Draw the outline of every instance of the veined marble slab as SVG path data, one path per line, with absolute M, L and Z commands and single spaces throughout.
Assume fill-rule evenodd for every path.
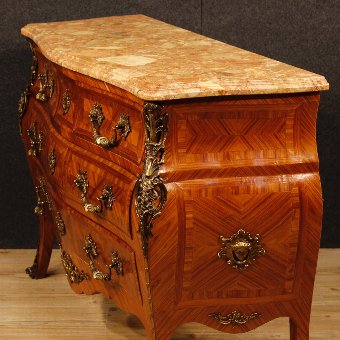
M 330 87 L 324 77 L 223 43 L 142 15 L 130 15 L 61 22 L 29 24 L 22 28 L 22 34 L 30 38 L 38 45 L 45 56 L 56 64 L 122 88 L 145 100 L 165 100 L 214 96 L 304 92 L 326 90 Z

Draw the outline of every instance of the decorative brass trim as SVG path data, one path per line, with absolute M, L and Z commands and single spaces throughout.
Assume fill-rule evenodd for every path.
M 111 209 L 115 198 L 112 190 L 112 186 L 105 184 L 103 190 L 102 195 L 96 198 L 100 201 L 100 205 L 96 205 L 89 203 L 86 197 L 87 191 L 88 185 L 89 187 L 89 182 L 87 176 L 87 170 L 79 170 L 74 182 L 76 186 L 79 190 L 81 195 L 81 201 L 83 205 L 86 212 L 97 213 L 101 213 L 103 210 L 103 204 L 106 209 Z
M 28 84 L 26 88 L 23 93 L 22 91 L 18 104 L 19 122 L 19 132 L 21 136 L 22 134 L 22 120 L 25 113 L 27 109 L 29 97 L 31 95 L 30 90 L 31 86 L 33 86 L 34 82 L 35 82 L 37 69 L 38 61 L 36 54 L 36 53 L 30 40 L 28 40 L 30 49 L 32 53 L 32 64 L 30 68 L 31 70 L 31 79 L 29 85 Z
M 261 317 L 262 313 L 254 312 L 249 315 L 243 314 L 241 312 L 233 311 L 233 312 L 224 316 L 220 314 L 214 313 L 209 314 L 208 316 L 215 319 L 219 322 L 224 325 L 232 325 L 233 328 L 237 326 L 238 325 L 246 324 L 248 321 L 252 319 Z
M 26 268 L 25 271 L 26 274 L 29 275 L 30 278 L 34 279 L 36 278 L 36 274 L 38 266 L 39 254 L 39 246 L 38 246 L 34 260 L 32 266 Z
M 38 157 L 42 151 L 43 135 L 42 131 L 38 131 L 37 124 L 35 121 L 27 131 L 28 136 L 30 140 L 30 147 L 28 151 L 28 155 Z
M 51 148 L 53 149 L 49 152 L 48 157 L 48 162 L 50 173 L 53 175 L 55 171 L 56 163 L 56 156 L 54 148 Z
M 35 97 L 38 100 L 42 102 L 46 102 L 53 96 L 54 88 L 54 80 L 53 73 L 48 71 L 47 66 L 46 64 L 44 73 L 39 73 L 38 75 L 38 79 L 40 82 L 39 89 Z
M 91 123 L 93 132 L 93 136 L 95 144 L 107 149 L 108 148 L 112 148 L 118 145 L 119 141 L 117 131 L 118 130 L 120 137 L 126 139 L 131 130 L 129 118 L 125 113 L 121 113 L 119 119 L 117 123 L 113 129 L 114 134 L 113 134 L 112 138 L 105 137 L 100 135 L 100 128 L 105 118 L 103 113 L 102 106 L 98 103 L 94 103 L 91 110 L 89 114 L 89 118 Z
M 218 258 L 225 259 L 228 264 L 237 270 L 242 271 L 254 262 L 257 258 L 265 255 L 265 249 L 263 249 L 260 243 L 260 238 L 259 234 L 252 236 L 247 232 L 240 228 L 237 233 L 228 238 L 223 237 L 225 236 L 219 236 L 222 243 L 222 247 L 218 254 Z
M 153 235 L 151 230 L 153 220 L 159 216 L 165 204 L 167 197 L 167 191 L 163 182 L 165 179 L 161 178 L 159 171 L 160 167 L 164 162 L 165 141 L 168 129 L 168 113 L 162 113 L 163 107 L 152 103 L 146 103 L 144 106 L 144 121 L 146 138 L 145 141 L 145 155 L 144 168 L 136 183 L 136 200 L 135 198 L 136 211 L 139 221 L 139 232 L 141 236 L 142 243 L 143 255 L 147 258 L 148 248 L 148 238 Z
M 67 114 L 70 108 L 71 102 L 70 90 L 68 89 L 66 89 L 62 97 L 62 111 L 63 115 Z
M 61 258 L 62 264 L 66 273 L 66 275 L 68 279 L 71 283 L 76 283 L 78 284 L 84 280 L 88 280 L 89 278 L 84 272 L 79 270 L 73 263 L 70 255 L 66 253 L 62 248 L 61 250 Z
M 66 228 L 65 224 L 63 220 L 60 212 L 57 212 L 55 219 L 56 223 L 56 225 L 61 236 L 64 236 L 66 233 Z
M 97 247 L 96 244 L 90 235 L 85 237 L 85 245 L 83 248 L 86 253 L 89 260 L 89 266 L 92 273 L 93 278 L 98 280 L 102 280 L 106 281 L 111 280 L 111 269 L 115 269 L 117 275 L 123 275 L 123 264 L 122 260 L 118 256 L 117 250 L 111 253 L 112 262 L 105 266 L 109 269 L 109 273 L 103 273 L 97 269 L 94 262 L 98 255 Z
M 52 207 L 48 192 L 47 193 L 46 182 L 45 180 L 42 176 L 39 180 L 40 185 L 36 186 L 35 185 L 35 190 L 37 197 L 37 204 L 34 210 L 34 212 L 38 215 L 42 215 L 44 212 L 44 205 L 47 204 L 49 210 L 51 211 Z

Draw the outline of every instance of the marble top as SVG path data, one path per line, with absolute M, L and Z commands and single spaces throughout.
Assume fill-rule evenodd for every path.
M 329 86 L 324 77 L 241 49 L 168 24 L 143 15 L 129 15 L 72 21 L 29 24 L 22 28 L 22 34 L 30 38 L 38 45 L 45 56 L 56 64 L 111 84 L 128 91 L 142 99 L 149 100 L 161 100 L 228 95 L 239 95 L 301 92 L 327 90 Z

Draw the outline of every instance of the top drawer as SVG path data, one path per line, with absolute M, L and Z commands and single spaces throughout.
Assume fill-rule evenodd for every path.
M 118 89 L 109 88 L 106 84 L 63 68 L 48 61 L 38 51 L 38 72 L 39 76 L 36 80 L 33 89 L 34 97 L 40 104 L 40 110 L 50 117 L 57 131 L 64 137 L 73 143 L 83 148 L 112 161 L 124 167 L 124 161 L 139 166 L 143 157 L 144 135 L 144 130 L 142 118 L 143 107 L 142 102 L 134 101 L 130 95 Z

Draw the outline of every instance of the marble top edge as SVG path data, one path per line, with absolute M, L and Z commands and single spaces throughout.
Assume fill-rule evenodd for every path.
M 187 98 L 239 95 L 271 94 L 309 92 L 327 90 L 329 85 L 323 76 L 238 48 L 140 14 L 131 15 L 45 23 L 28 24 L 21 29 L 21 33 L 35 42 L 47 58 L 56 64 L 121 88 L 144 100 L 167 100 Z

